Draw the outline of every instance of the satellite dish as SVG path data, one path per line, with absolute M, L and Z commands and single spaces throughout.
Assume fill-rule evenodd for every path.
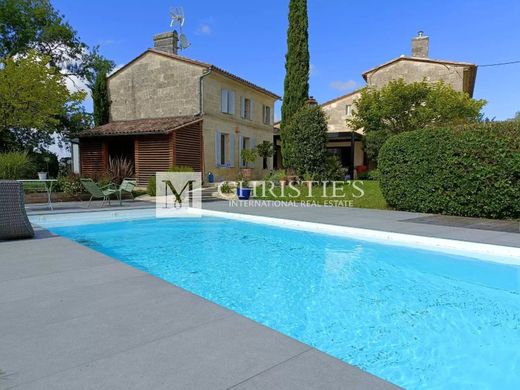
M 188 48 L 190 45 L 190 43 L 185 34 L 181 33 L 180 38 L 179 36 L 180 49 L 182 50 Z

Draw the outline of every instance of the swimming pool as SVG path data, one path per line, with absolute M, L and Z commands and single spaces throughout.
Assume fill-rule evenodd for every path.
M 520 353 L 520 266 L 483 261 L 468 257 L 401 246 L 389 245 L 212 217 L 198 219 L 146 219 L 51 227 L 52 231 L 145 271 L 317 348 L 376 375 L 409 389 L 430 388 L 458 388 L 506 389 L 520 388 Z

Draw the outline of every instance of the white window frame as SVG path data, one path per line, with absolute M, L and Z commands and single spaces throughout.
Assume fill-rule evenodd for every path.
M 351 104 L 347 104 L 346 107 L 346 115 L 348 116 L 352 116 L 352 106 Z

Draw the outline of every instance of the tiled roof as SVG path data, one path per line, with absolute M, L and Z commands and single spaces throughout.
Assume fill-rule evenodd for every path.
M 159 134 L 167 134 L 190 124 L 197 123 L 203 119 L 199 116 L 179 116 L 175 117 L 171 117 L 150 119 L 141 119 L 125 121 L 114 121 L 98 127 L 84 131 L 79 134 L 79 138 L 86 137 L 111 136 L 124 135 L 136 135 Z
M 274 93 L 250 82 L 229 72 L 214 65 L 174 54 L 152 48 L 146 51 L 115 72 L 110 75 L 109 78 L 112 77 L 126 67 L 140 58 L 144 55 L 148 53 L 153 53 L 188 63 L 206 68 L 211 71 L 214 71 L 232 79 L 248 86 L 260 92 L 279 100 L 281 97 Z
M 359 88 L 355 90 L 343 95 L 330 100 L 320 104 L 322 107 L 333 103 L 343 99 L 350 96 L 360 93 L 363 88 Z

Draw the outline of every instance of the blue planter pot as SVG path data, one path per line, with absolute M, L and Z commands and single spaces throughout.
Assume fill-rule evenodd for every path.
M 237 193 L 238 199 L 243 200 L 248 200 L 250 197 L 252 189 L 250 188 L 242 188 L 238 187 L 237 189 Z

